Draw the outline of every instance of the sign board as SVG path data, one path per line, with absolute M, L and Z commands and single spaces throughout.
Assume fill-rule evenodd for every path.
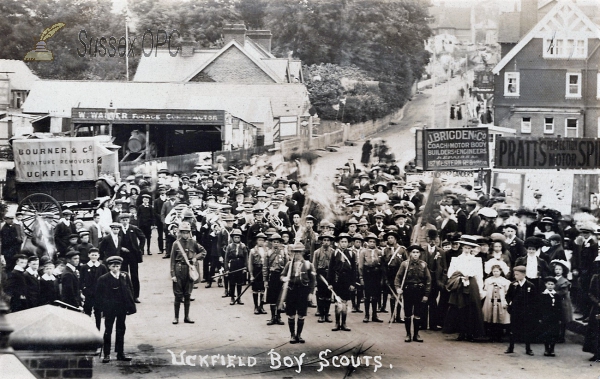
M 125 124 L 169 124 L 180 125 L 184 124 L 191 125 L 224 125 L 225 112 L 217 110 L 174 110 L 140 109 L 122 109 L 108 110 L 105 108 L 72 108 L 72 123 L 102 123 Z
M 489 146 L 488 139 L 489 137 L 487 128 L 461 128 L 457 129 L 423 129 L 423 164 L 424 170 L 437 170 L 470 169 L 485 168 L 489 167 Z
M 13 140 L 13 149 L 17 182 L 56 182 L 75 181 L 96 180 L 98 175 L 98 158 L 112 153 L 101 145 L 95 138 L 81 138 L 74 137 L 70 138 L 30 139 Z
M 600 168 L 600 140 L 593 138 L 539 138 L 533 139 L 529 138 L 503 137 L 497 137 L 496 142 L 494 168 L 526 169 L 593 169 Z

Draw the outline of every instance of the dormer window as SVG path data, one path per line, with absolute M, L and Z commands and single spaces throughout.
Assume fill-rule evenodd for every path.
M 575 37 L 561 38 L 555 35 L 544 39 L 544 48 L 543 57 L 549 59 L 585 59 L 587 56 L 588 40 L 584 37 Z

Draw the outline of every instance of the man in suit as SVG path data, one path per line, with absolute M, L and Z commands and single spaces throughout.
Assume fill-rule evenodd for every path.
M 474 201 L 466 201 L 466 209 L 468 214 L 467 219 L 465 230 L 465 234 L 470 235 L 476 235 L 478 229 L 481 222 L 481 218 L 477 213 L 477 203 Z
M 139 279 L 138 264 L 142 262 L 142 250 L 145 243 L 145 238 L 143 232 L 137 227 L 129 224 L 130 215 L 126 213 L 122 213 L 119 217 L 122 227 L 120 234 L 121 238 L 121 248 L 123 261 L 121 270 L 124 272 L 129 272 L 133 286 L 135 302 L 139 303 L 140 284 Z
M 153 255 L 150 251 L 151 236 L 152 232 L 152 227 L 154 219 L 153 214 L 153 209 L 150 204 L 151 196 L 148 194 L 141 195 L 142 199 L 142 204 L 137 208 L 138 218 L 138 227 L 143 233 L 145 237 L 147 246 L 147 251 L 148 255 Z M 142 246 L 142 254 L 144 250 L 144 246 Z
M 61 287 L 60 296 L 62 301 L 77 308 L 81 307 L 82 302 L 80 288 L 80 273 L 78 269 L 80 257 L 79 251 L 73 250 L 69 250 L 66 255 L 67 263 L 65 268 L 60 278 L 60 289 Z
M 175 206 L 179 204 L 177 191 L 173 189 L 170 189 L 167 193 L 168 200 L 164 202 L 163 207 L 162 205 L 160 216 L 161 214 L 161 221 L 164 225 L 165 224 L 165 220 L 167 216 Z
M 100 214 L 98 213 L 94 213 L 93 220 L 93 221 L 88 230 L 90 238 L 89 242 L 95 247 L 98 248 L 101 240 L 103 237 L 103 229 L 101 225 L 100 224 Z
M 77 233 L 76 227 L 71 221 L 72 211 L 67 209 L 62 211 L 62 216 L 59 220 L 55 227 L 54 234 L 55 243 L 58 251 L 61 257 L 65 257 L 65 255 L 69 249 L 69 240 L 70 236 Z
M 11 215 L 5 215 L 5 223 L 0 230 L 1 252 L 5 259 L 7 272 L 11 272 L 16 263 L 15 257 L 20 251 L 22 240 L 19 240 L 18 231 L 13 222 L 14 217 Z
M 595 231 L 590 225 L 585 225 L 580 228 L 581 236 L 575 239 L 574 250 L 572 260 L 572 272 L 574 276 L 579 275 L 580 286 L 582 290 L 576 305 L 581 308 L 582 318 L 577 319 L 586 321 L 589 315 L 590 311 L 592 305 L 588 295 L 588 291 L 590 287 L 591 279 L 593 272 L 593 263 L 598 254 L 598 243 L 592 235 Z
M 508 304 L 508 310 L 510 314 L 510 339 L 509 346 L 505 353 L 510 354 L 514 352 L 514 345 L 517 338 L 521 338 L 526 345 L 526 354 L 532 356 L 534 355 L 530 345 L 532 338 L 532 331 L 535 330 L 537 322 L 537 306 L 538 294 L 535 285 L 526 278 L 526 266 L 515 266 L 513 269 L 515 281 L 510 285 L 506 295 L 506 300 Z
M 134 301 L 132 284 L 128 274 L 120 271 L 123 258 L 116 256 L 111 256 L 105 261 L 110 271 L 99 278 L 96 286 L 95 297 L 97 300 L 97 306 L 104 315 L 105 319 L 105 327 L 103 353 L 104 353 L 103 363 L 107 363 L 110 361 L 111 339 L 113 327 L 116 320 L 116 327 L 115 350 L 117 354 L 117 360 L 122 361 L 131 361 L 132 359 L 124 355 L 124 339 L 126 328 L 126 316 L 136 313 L 136 307 Z
M 545 287 L 543 283 L 543 278 L 547 276 L 552 276 L 552 273 L 547 263 L 543 259 L 538 257 L 536 254 L 538 250 L 542 245 L 543 241 L 537 237 L 529 237 L 523 242 L 527 252 L 526 256 L 518 258 L 515 263 L 516 266 L 521 266 L 526 267 L 526 278 L 533 283 L 538 290 L 542 291 Z
M 121 256 L 122 248 L 122 243 L 120 233 L 123 226 L 119 223 L 113 222 L 110 227 L 110 233 L 103 237 L 99 245 L 100 256 L 100 260 L 105 261 L 108 257 L 113 256 Z
M 159 254 L 164 253 L 165 245 L 164 247 L 165 226 L 161 217 L 162 208 L 164 204 L 167 200 L 166 191 L 166 187 L 162 186 L 159 186 L 159 196 L 154 200 L 153 205 L 154 218 L 154 222 L 156 226 L 158 236 L 158 240 Z

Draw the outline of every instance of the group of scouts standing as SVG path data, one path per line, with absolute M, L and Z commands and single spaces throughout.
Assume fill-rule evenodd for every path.
M 150 239 L 156 229 L 159 253 L 170 260 L 170 275 L 175 298 L 173 324 L 179 324 L 180 306 L 184 304 L 184 323 L 194 323 L 189 314 L 193 288 L 202 280 L 208 289 L 216 281 L 232 305 L 241 304 L 244 291 L 251 288 L 255 315 L 267 314 L 263 305 L 269 304 L 270 318 L 266 325 L 284 325 L 280 313 L 286 312 L 292 343 L 301 343 L 308 307 L 315 307 L 318 323 L 333 323 L 330 306 L 334 303 L 335 331 L 348 331 L 348 313 L 364 313 L 363 322 L 385 322 L 378 315 L 390 313 L 389 323 L 405 323 L 405 342 L 424 342 L 418 332 L 426 329 L 458 334 L 457 340 L 475 341 L 485 338 L 499 343 L 506 331 L 510 344 L 505 353 L 513 353 L 515 342 L 525 342 L 527 355 L 533 355 L 530 343 L 544 341 L 544 356 L 554 356 L 555 343 L 564 341 L 566 325 L 573 318 L 573 304 L 589 327 L 584 350 L 594 354 L 591 360 L 599 360 L 600 261 L 595 227 L 577 224 L 573 218 L 543 206 L 534 210 L 509 208 L 504 202 L 504 194 L 496 188 L 486 195 L 480 186 L 443 187 L 429 193 L 424 181 L 407 182 L 393 161 L 361 170 L 350 160 L 336 173 L 330 190 L 337 194 L 337 201 L 327 212 L 313 200 L 309 184 L 275 176 L 273 172 L 249 175 L 245 169 L 213 170 L 211 166 L 197 166 L 194 173 L 177 175 L 161 169 L 156 177 L 133 176 L 117 186 L 114 198 L 102 199 L 91 226 L 81 231 L 66 212 L 54 232 L 60 259 L 53 262 L 45 258 L 42 279 L 53 281 L 60 275 L 61 290 L 50 296 L 40 288 L 38 296 L 30 294 L 26 273 L 33 275 L 38 270 L 35 256 L 10 256 L 14 268 L 6 291 L 12 295 L 13 312 L 57 299 L 77 307 L 82 305 L 88 314 L 97 309 L 105 315 L 118 308 L 122 313 L 106 318 L 105 354 L 110 351 L 110 332 L 116 319 L 118 358 L 125 358 L 122 348 L 125 315 L 135 312 L 135 302 L 139 302 L 138 266 L 145 252 L 150 255 Z M 122 291 L 104 289 L 102 283 L 114 279 L 120 281 Z M 125 296 L 116 302 L 112 301 L 117 292 Z M 126 301 L 129 307 L 116 307 Z M 97 326 L 101 313 L 96 313 Z

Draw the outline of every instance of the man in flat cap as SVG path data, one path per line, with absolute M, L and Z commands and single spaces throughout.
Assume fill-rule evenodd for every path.
M 122 361 L 131 361 L 132 359 L 124 355 L 124 337 L 126 329 L 126 316 L 136 313 L 136 308 L 133 296 L 133 287 L 128 274 L 120 271 L 123 258 L 116 256 L 107 257 L 105 264 L 108 266 L 109 272 L 100 277 L 96 286 L 96 292 L 97 306 L 104 315 L 105 319 L 105 327 L 103 351 L 104 357 L 102 362 L 107 364 L 110 360 L 111 342 L 111 338 L 113 327 L 116 320 L 116 327 L 115 350 L 117 354 L 117 360 Z
M 506 295 L 506 299 L 508 306 L 508 311 L 510 314 L 510 339 L 509 346 L 505 353 L 508 354 L 514 353 L 514 346 L 517 339 L 522 340 L 526 345 L 526 354 L 532 356 L 534 355 L 530 345 L 533 338 L 532 332 L 535 328 L 537 323 L 537 312 L 538 294 L 535 285 L 526 278 L 526 266 L 514 266 L 513 270 L 515 281 L 510 285 Z

